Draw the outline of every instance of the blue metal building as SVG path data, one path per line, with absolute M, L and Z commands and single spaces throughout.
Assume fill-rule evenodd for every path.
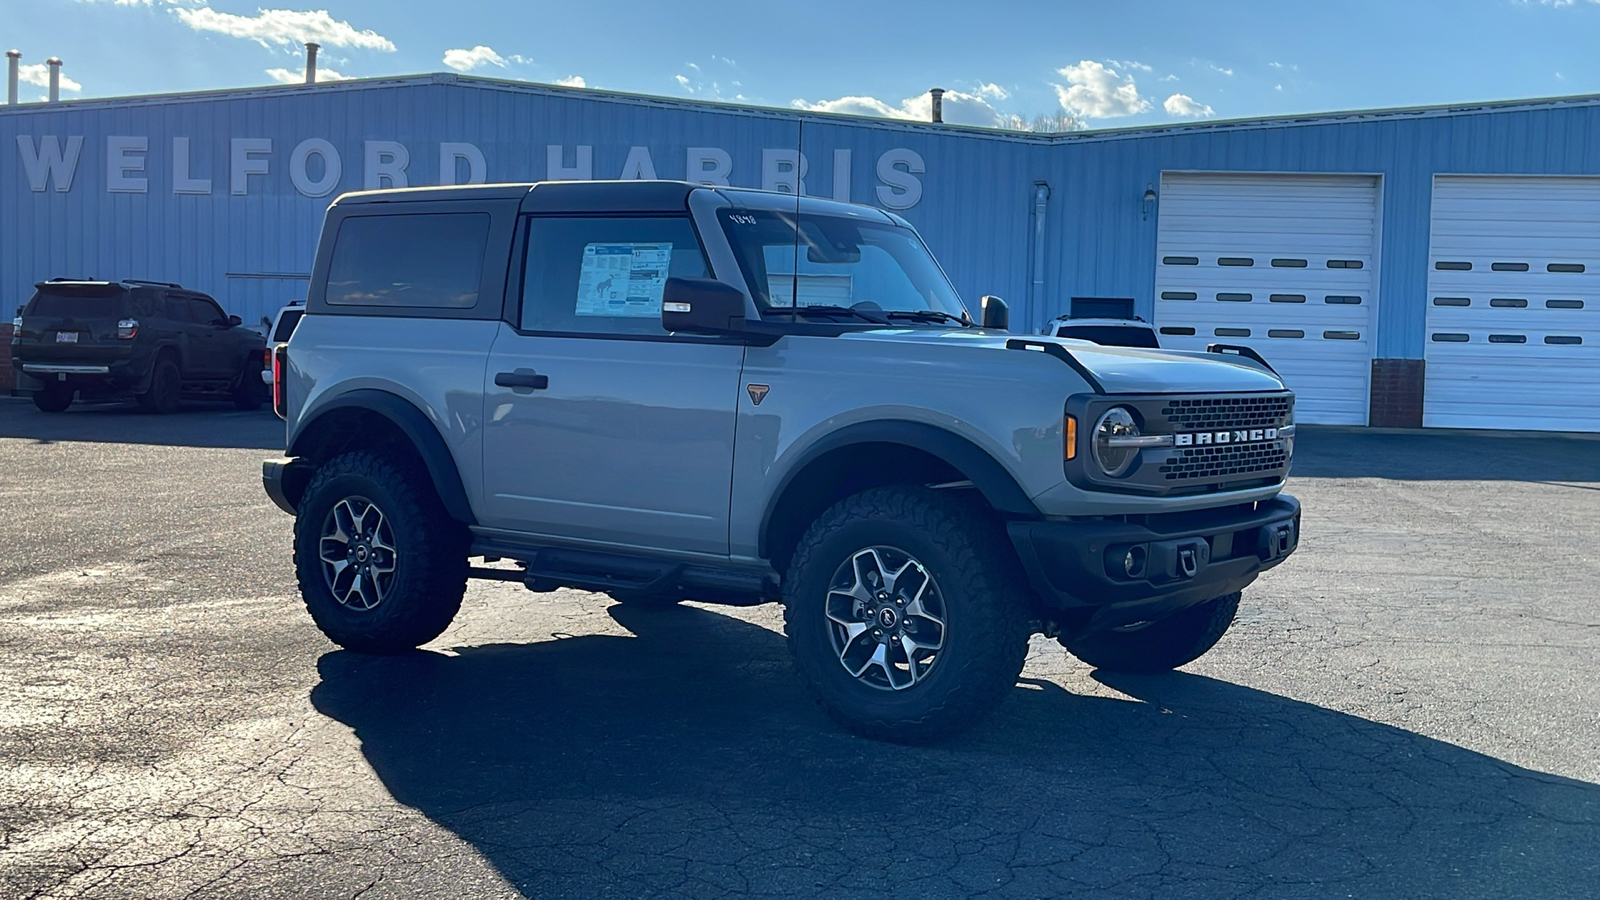
M 1012 302 L 1016 330 L 1034 330 L 1056 315 L 1121 303 L 1158 326 L 1164 343 L 1185 348 L 1217 341 L 1252 345 L 1282 370 L 1301 396 L 1302 419 L 1322 422 L 1600 431 L 1600 96 L 1040 135 L 653 98 L 452 75 L 0 107 L 0 300 L 8 309 L 25 300 L 34 281 L 57 275 L 167 279 L 209 292 L 251 322 L 302 294 L 324 208 L 340 192 L 368 187 L 565 178 L 679 178 L 831 196 L 890 208 L 917 224 L 965 297 L 996 293 Z

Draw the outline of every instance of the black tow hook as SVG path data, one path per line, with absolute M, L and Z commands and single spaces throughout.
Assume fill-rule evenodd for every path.
M 1180 548 L 1178 555 L 1178 564 L 1180 577 L 1191 578 L 1197 573 L 1199 567 L 1194 548 L 1190 547 Z

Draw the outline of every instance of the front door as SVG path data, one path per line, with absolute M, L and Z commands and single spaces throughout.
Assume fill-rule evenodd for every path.
M 728 552 L 728 519 L 735 418 L 744 346 L 723 340 L 665 333 L 660 323 L 662 289 L 667 276 L 708 277 L 709 271 L 687 216 L 541 217 L 528 219 L 527 263 L 518 327 L 502 322 L 485 374 L 484 526 L 586 543 L 725 556 Z

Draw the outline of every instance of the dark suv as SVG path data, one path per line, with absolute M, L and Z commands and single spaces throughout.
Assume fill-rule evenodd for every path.
M 260 334 L 240 326 L 240 318 L 227 315 L 213 298 L 172 283 L 129 280 L 114 282 L 54 278 L 36 285 L 36 292 L 15 319 L 11 349 L 19 387 L 31 391 L 37 408 L 47 412 L 64 411 L 76 397 L 86 400 L 136 399 L 141 407 L 160 413 L 174 412 L 182 398 L 231 399 L 239 409 L 257 409 L 268 397 L 260 376 L 265 340 Z

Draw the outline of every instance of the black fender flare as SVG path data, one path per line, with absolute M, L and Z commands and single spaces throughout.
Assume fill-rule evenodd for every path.
M 758 551 L 764 558 L 769 550 L 768 542 L 773 519 L 793 482 L 814 461 L 831 452 L 856 444 L 898 444 L 927 453 L 941 460 L 966 476 L 996 510 L 1015 515 L 1039 517 L 1039 510 L 1008 471 L 988 453 L 967 439 L 935 425 L 902 420 L 881 420 L 850 425 L 829 434 L 808 447 L 788 470 L 767 502 L 758 533 Z
M 434 487 L 446 510 L 453 519 L 468 525 L 476 524 L 456 462 L 438 429 L 416 405 L 399 395 L 382 390 L 369 388 L 349 391 L 317 407 L 313 418 L 298 429 L 287 450 L 289 457 L 305 455 L 307 434 L 313 433 L 317 422 L 330 413 L 345 409 L 359 409 L 381 415 L 395 425 L 410 442 L 428 471 Z

